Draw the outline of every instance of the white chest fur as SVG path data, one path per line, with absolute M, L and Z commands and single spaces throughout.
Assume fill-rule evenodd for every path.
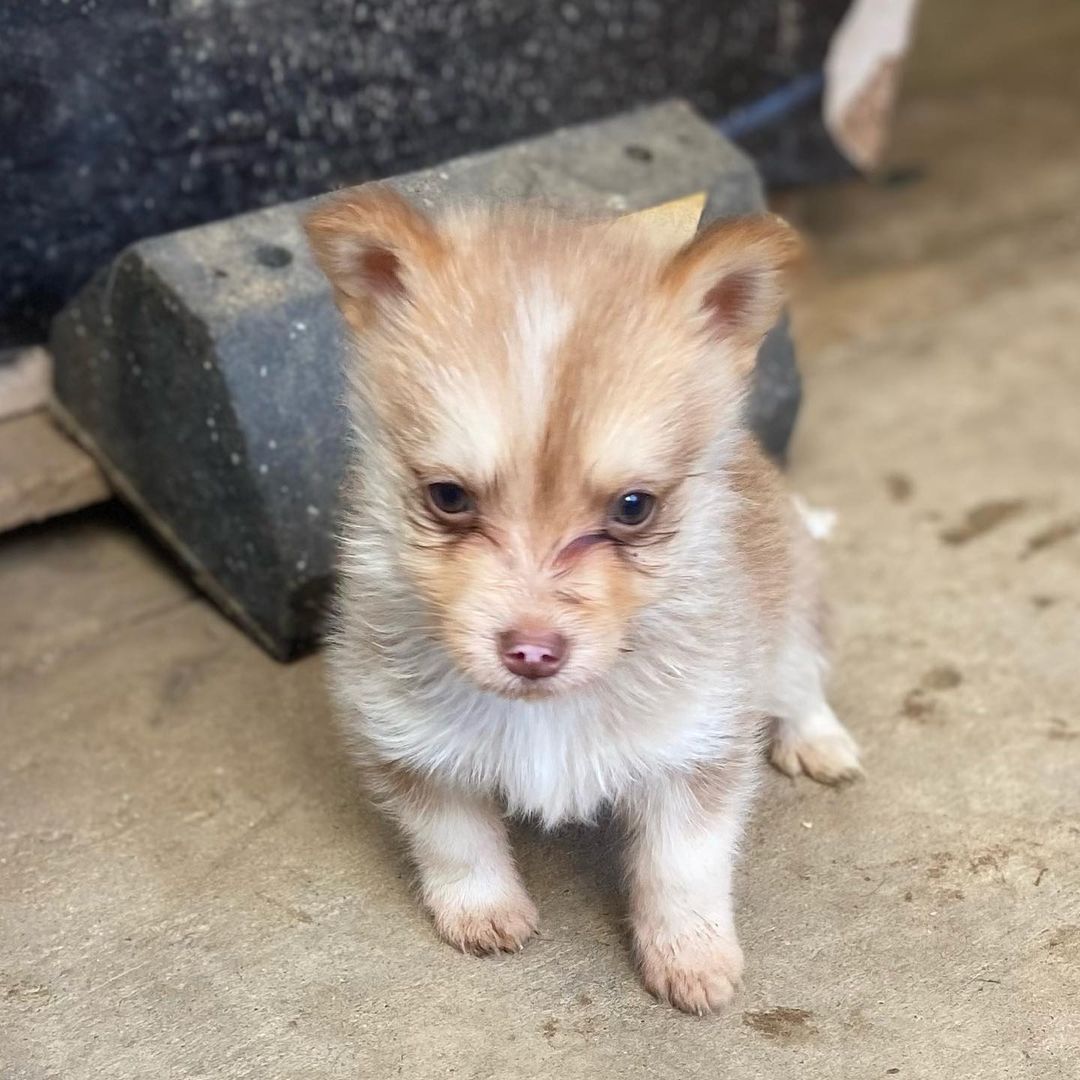
M 349 729 L 378 757 L 473 788 L 500 793 L 511 812 L 534 816 L 549 826 L 568 820 L 590 820 L 600 808 L 659 771 L 691 769 L 696 764 L 722 760 L 731 741 L 739 738 L 750 702 L 750 683 L 717 670 L 686 685 L 674 684 L 637 701 L 631 684 L 624 694 L 607 688 L 537 701 L 508 700 L 478 691 L 456 677 L 445 680 L 440 693 L 408 693 L 372 678 L 338 681 Z

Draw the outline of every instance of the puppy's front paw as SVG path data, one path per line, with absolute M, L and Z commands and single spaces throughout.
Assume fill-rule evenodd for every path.
M 516 952 L 521 950 L 538 929 L 539 918 L 537 909 L 529 896 L 523 890 L 510 897 L 483 904 L 430 904 L 437 932 L 442 939 L 463 952 L 480 956 L 504 952 Z
M 707 925 L 703 924 L 690 932 L 673 938 L 666 935 L 650 935 L 639 930 L 636 943 L 639 968 L 644 987 L 660 999 L 685 1012 L 700 1015 L 720 1010 L 731 1001 L 740 982 L 743 969 L 743 954 L 734 936 L 726 937 Z
M 777 719 L 774 723 L 770 753 L 771 762 L 778 770 L 792 777 L 804 774 L 821 783 L 838 784 L 856 779 L 862 773 L 857 745 L 850 734 L 827 705 L 812 714 L 799 720 Z

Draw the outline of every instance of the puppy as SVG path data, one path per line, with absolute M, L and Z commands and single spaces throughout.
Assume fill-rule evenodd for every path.
M 690 1013 L 713 1011 L 731 998 L 744 966 L 731 911 L 732 862 L 759 772 L 760 737 L 769 730 L 772 761 L 783 771 L 833 783 L 858 771 L 856 746 L 827 703 L 813 545 L 776 471 L 745 428 L 744 402 L 760 339 L 780 315 L 785 271 L 798 253 L 797 237 L 780 219 L 763 217 L 716 223 L 679 250 L 667 250 L 626 223 L 574 222 L 537 209 L 461 210 L 433 220 L 385 187 L 370 186 L 324 201 L 306 220 L 309 239 L 355 341 L 345 368 L 356 456 L 346 490 L 338 626 L 328 654 L 335 696 L 372 790 L 400 825 L 417 866 L 422 897 L 443 939 L 473 954 L 519 950 L 536 931 L 539 917 L 515 867 L 505 815 L 526 815 L 550 827 L 612 808 L 626 824 L 630 921 L 642 981 L 653 994 Z

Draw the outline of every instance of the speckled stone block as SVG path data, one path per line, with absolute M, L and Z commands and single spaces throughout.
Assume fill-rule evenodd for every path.
M 101 271 L 54 322 L 51 340 L 56 369 L 57 412 L 66 425 L 102 464 L 115 485 L 187 564 L 202 587 L 277 657 L 295 656 L 316 640 L 332 575 L 337 492 L 347 450 L 342 399 L 340 322 L 323 279 L 308 254 L 298 221 L 304 205 L 295 202 L 138 243 Z M 617 211 L 641 209 L 698 191 L 710 191 L 706 218 L 750 212 L 762 206 L 761 186 L 750 162 L 684 103 L 673 102 L 454 161 L 390 182 L 421 204 L 434 207 L 449 200 L 538 198 L 577 209 Z M 753 426 L 776 453 L 785 447 L 799 390 L 787 330 L 780 326 L 769 338 L 759 369 L 768 377 L 755 388 Z

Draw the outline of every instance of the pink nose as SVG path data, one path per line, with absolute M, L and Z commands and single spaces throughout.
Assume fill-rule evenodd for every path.
M 562 635 L 554 631 L 510 630 L 499 634 L 498 644 L 503 665 L 513 674 L 530 679 L 540 679 L 552 676 L 558 672 L 563 665 L 567 651 L 567 641 Z

